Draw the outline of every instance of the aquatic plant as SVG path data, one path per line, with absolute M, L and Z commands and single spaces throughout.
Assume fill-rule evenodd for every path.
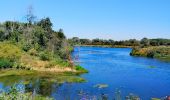
M 95 88 L 99 88 L 99 89 L 103 88 L 107 88 L 109 86 L 106 84 L 98 84 L 94 85 Z
M 148 66 L 148 68 L 156 68 L 156 66 Z
M 126 100 L 140 100 L 140 98 L 138 96 L 131 93 L 127 96 L 126 95 Z

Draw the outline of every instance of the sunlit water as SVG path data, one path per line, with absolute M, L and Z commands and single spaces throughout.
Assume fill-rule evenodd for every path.
M 157 97 L 158 98 L 163 97 L 167 95 L 170 95 L 170 63 L 161 61 L 159 60 L 141 57 L 133 57 L 129 55 L 129 54 L 131 50 L 130 48 L 112 48 L 90 47 L 75 47 L 73 54 L 73 58 L 76 58 L 75 61 L 76 62 L 85 68 L 89 70 L 89 73 L 80 76 L 84 78 L 88 81 L 84 83 L 67 83 L 61 84 L 44 82 L 43 85 L 38 84 L 39 93 L 43 95 L 54 97 L 57 100 L 63 100 L 67 99 L 75 100 L 80 98 L 80 94 L 83 95 L 95 98 L 95 97 L 100 96 L 102 95 L 100 94 L 105 94 L 109 99 L 113 99 L 115 97 L 115 93 L 116 89 L 121 91 L 121 95 L 123 98 L 130 93 L 132 93 L 139 96 L 143 100 L 148 100 L 153 97 Z M 108 85 L 108 87 L 102 88 L 98 88 L 94 86 L 97 84 L 104 84 Z M 0 86 L 2 89 L 8 86 L 8 84 L 4 82 L 1 81 Z M 31 91 L 35 91 L 35 89 L 31 89 Z M 39 81 L 35 80 L 37 81 L 33 81 L 38 83 Z M 27 90 L 30 88 L 26 89 Z

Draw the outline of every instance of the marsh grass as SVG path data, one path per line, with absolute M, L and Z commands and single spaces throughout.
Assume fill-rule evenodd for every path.
M 1 79 L 0 80 L 1 81 L 2 78 L 5 77 L 8 79 L 8 77 L 12 77 L 10 78 L 14 77 L 23 78 L 23 79 L 25 78 L 27 79 L 28 77 L 28 81 L 30 79 L 43 78 L 49 81 L 62 83 L 66 82 L 70 83 L 74 82 L 76 83 L 85 82 L 87 81 L 83 78 L 79 77 L 77 73 L 67 72 L 63 73 L 49 72 L 42 72 L 31 70 L 13 70 L 10 69 L 6 70 L 1 70 L 0 73 L 1 73 L 0 76 Z

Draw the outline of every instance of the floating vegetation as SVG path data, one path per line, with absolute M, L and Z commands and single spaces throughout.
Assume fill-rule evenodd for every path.
M 160 100 L 162 99 L 156 98 L 151 98 L 151 100 Z
M 156 68 L 156 66 L 148 66 L 148 68 Z
M 138 96 L 131 93 L 127 96 L 126 95 L 126 100 L 141 100 Z
M 107 88 L 109 86 L 106 84 L 97 84 L 93 86 L 96 88 L 101 88 L 99 89 L 103 88 Z

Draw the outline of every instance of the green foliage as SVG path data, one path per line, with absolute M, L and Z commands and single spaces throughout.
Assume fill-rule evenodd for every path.
M 0 30 L 0 41 L 3 41 L 5 38 L 5 34 L 4 30 Z
M 33 48 L 29 50 L 28 53 L 33 56 L 38 56 L 38 52 Z
M 11 67 L 15 64 L 14 63 L 6 59 L 4 59 L 0 58 L 0 69 L 3 68 L 13 68 Z
M 42 19 L 36 24 L 41 27 L 48 33 L 46 35 L 49 39 L 52 31 L 52 24 L 50 20 L 51 19 L 47 17 L 47 18 Z
M 155 46 L 153 47 L 138 48 L 133 48 L 130 54 L 130 55 L 135 56 L 141 56 L 153 58 L 164 59 L 168 61 L 170 61 L 170 47 L 166 46 Z
M 62 29 L 59 29 L 59 31 L 55 31 L 52 29 L 52 25 L 53 25 L 49 17 L 45 18 L 44 18 L 39 21 L 38 21 L 33 24 L 30 18 L 32 16 L 27 16 L 28 20 L 29 23 L 23 23 L 19 22 L 7 21 L 1 24 L 0 25 L 0 42 L 1 40 L 0 44 L 0 58 L 9 60 L 10 62 L 5 61 L 7 60 L 1 62 L 2 67 L 10 66 L 9 65 L 11 61 L 15 64 L 11 67 L 18 69 L 28 69 L 32 68 L 33 69 L 38 69 L 34 67 L 46 67 L 48 68 L 53 67 L 58 65 L 64 67 L 70 67 L 71 64 L 69 63 L 70 59 L 70 55 L 73 48 L 68 42 L 66 38 Z
M 131 93 L 127 96 L 126 95 L 126 100 L 139 100 L 141 99 L 137 96 Z
M 88 73 L 88 71 L 84 68 L 79 65 L 76 65 L 75 68 L 77 71 L 85 73 Z
M 141 42 L 141 46 L 146 47 L 144 46 L 149 46 L 150 42 L 150 40 L 146 38 L 142 38 L 144 39 L 141 39 L 140 44 Z
M 136 47 L 134 46 L 139 46 L 143 48 L 143 47 L 152 46 L 161 46 L 159 45 L 164 46 L 162 45 L 166 46 L 170 45 L 170 39 L 152 39 L 144 38 L 139 41 L 140 40 L 133 39 L 125 40 L 115 41 L 111 39 L 108 40 L 100 39 L 99 38 L 90 40 L 88 39 L 79 39 L 78 37 L 74 37 L 71 39 L 69 39 L 69 43 L 73 45 L 83 45 L 98 46 L 103 46 L 107 47 L 105 46 L 114 47 L 122 47 L 131 46 Z
M 51 52 L 60 56 L 60 51 L 62 51 L 61 57 L 64 58 L 62 57 L 66 55 L 62 55 L 67 51 L 63 51 L 60 49 L 63 49 L 65 47 L 63 42 L 67 39 L 66 38 L 62 29 L 61 29 L 58 31 L 54 31 L 52 28 L 52 22 L 49 20 L 51 19 L 47 17 L 47 18 L 42 19 L 34 24 L 29 25 L 29 23 L 23 23 L 8 21 L 4 22 L 1 26 L 0 24 L 0 41 L 13 41 L 11 42 L 17 45 L 19 44 L 19 45 L 22 49 L 23 50 L 27 52 L 31 49 L 34 48 L 38 51 L 42 51 L 47 50 L 45 51 Z
M 27 43 L 23 45 L 22 48 L 23 50 L 27 52 L 28 51 L 31 49 L 31 44 Z
M 19 86 L 15 85 L 12 85 L 14 86 L 10 86 L 12 87 L 8 90 L 10 91 L 4 92 L 5 91 L 0 91 L 0 100 L 53 100 L 53 98 L 45 97 L 44 97 L 40 95 L 34 95 L 31 93 L 32 94 L 28 93 L 24 93 L 22 89 L 21 87 L 21 89 L 17 87 Z
M 47 52 L 41 52 L 39 56 L 41 60 L 46 61 L 50 60 L 50 54 Z
M 0 54 L 0 58 L 7 59 L 11 61 L 15 61 L 19 59 L 20 58 L 22 53 L 20 49 L 16 46 L 12 44 L 4 42 L 0 42 L 0 52 L 1 50 Z
M 57 33 L 59 38 L 61 39 L 65 39 L 66 38 L 62 29 L 60 29 Z
M 156 68 L 156 66 L 148 66 L 148 68 Z
M 156 98 L 151 98 L 151 100 L 160 100 L 162 99 Z

